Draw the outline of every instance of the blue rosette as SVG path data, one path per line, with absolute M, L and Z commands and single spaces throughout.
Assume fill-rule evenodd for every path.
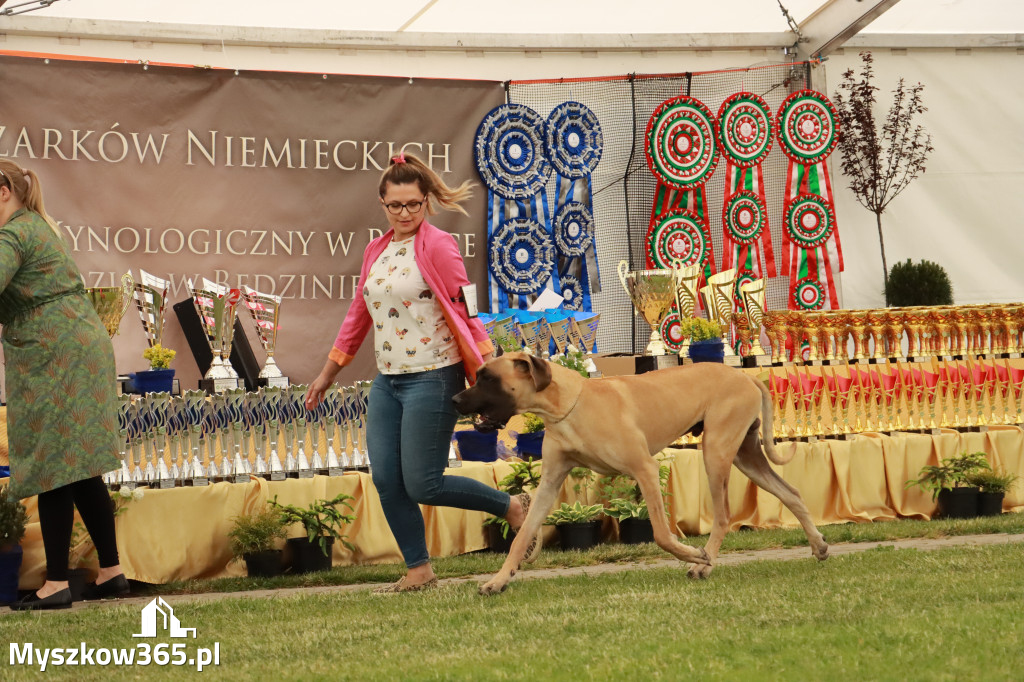
M 563 309 L 575 311 L 579 311 L 583 310 L 584 298 L 584 289 L 582 284 L 576 276 L 568 274 L 564 274 L 559 277 L 559 282 L 564 301 L 562 305 Z
M 554 246 L 548 233 L 539 222 L 526 218 L 513 218 L 501 223 L 492 238 L 489 252 L 490 268 L 492 274 L 502 288 L 512 294 L 533 294 L 539 292 L 550 278 L 554 264 Z
M 545 144 L 549 160 L 558 174 L 566 178 L 583 178 L 593 173 L 599 163 L 603 148 L 603 136 L 600 124 L 595 114 L 583 104 L 573 101 L 567 101 L 554 108 L 547 119 Z
M 479 174 L 485 185 L 493 192 L 507 199 L 523 199 L 531 197 L 544 188 L 551 173 L 551 165 L 545 155 L 544 142 L 545 123 L 543 118 L 531 108 L 518 104 L 505 104 L 494 108 L 486 115 L 478 127 L 474 148 L 475 163 Z
M 573 201 L 564 204 L 558 208 L 552 221 L 555 244 L 560 254 L 566 257 L 584 257 L 593 242 L 593 217 L 592 212 L 588 206 L 581 202 Z

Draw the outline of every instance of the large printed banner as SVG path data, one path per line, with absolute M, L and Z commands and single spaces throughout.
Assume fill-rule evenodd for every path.
M 276 361 L 293 382 L 308 382 L 319 372 L 353 296 L 364 247 L 388 227 L 377 197 L 377 184 L 390 156 L 404 151 L 421 156 L 451 185 L 474 178 L 473 145 L 477 121 L 505 99 L 501 83 L 220 70 L 0 56 L 0 155 L 38 172 L 43 182 L 47 210 L 61 225 L 88 286 L 115 286 L 129 268 L 137 276 L 140 268 L 171 281 L 170 303 L 188 299 L 186 280 L 204 277 L 236 289 L 245 286 L 283 297 Z M 441 212 L 432 222 L 456 236 L 485 310 L 487 243 L 483 229 L 486 191 L 479 187 L 464 216 Z M 114 342 L 119 373 L 146 369 L 144 331 L 133 305 L 126 313 Z M 168 305 L 164 344 L 180 352 L 173 364 L 184 388 L 195 388 L 198 372 L 173 310 Z M 342 384 L 374 376 L 372 342 L 368 339 L 353 365 L 338 377 Z M 249 313 L 240 307 L 243 326 L 261 364 L 264 358 Z

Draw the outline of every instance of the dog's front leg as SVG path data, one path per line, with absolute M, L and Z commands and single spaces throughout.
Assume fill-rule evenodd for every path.
M 509 582 L 521 565 L 531 540 L 537 535 L 556 500 L 563 481 L 572 467 L 572 463 L 561 457 L 550 456 L 545 451 L 542 463 L 542 471 L 541 480 L 535 492 L 526 518 L 518 530 L 507 557 L 500 570 L 488 581 L 480 586 L 479 593 L 483 595 L 495 594 L 505 590 Z

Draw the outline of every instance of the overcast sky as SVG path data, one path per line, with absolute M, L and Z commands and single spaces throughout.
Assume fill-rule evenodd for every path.
M 52 6 L 35 11 L 31 15 L 148 22 L 373 31 L 395 31 L 407 25 L 407 31 L 509 33 L 677 33 L 785 31 L 787 27 L 777 0 L 509 0 L 500 3 L 489 0 L 388 0 L 379 3 L 362 0 L 296 0 L 273 2 L 254 0 L 60 0 Z M 865 32 L 947 33 L 1012 33 L 1024 31 L 1024 3 L 1019 0 L 902 0 L 868 27 Z M 796 21 L 802 21 L 825 0 L 781 0 Z M 25 0 L 8 0 L 8 7 Z

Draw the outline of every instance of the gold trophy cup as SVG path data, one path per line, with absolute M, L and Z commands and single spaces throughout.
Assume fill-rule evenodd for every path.
M 720 272 L 708 278 L 708 284 L 699 291 L 709 318 L 719 323 L 723 329 L 723 333 L 727 336 L 733 317 L 733 297 L 735 290 L 736 269 L 732 268 Z M 736 355 L 727 340 L 725 346 L 725 356 Z
M 761 331 L 765 313 L 765 279 L 758 279 L 741 285 L 740 289 L 743 299 L 745 315 L 749 324 L 751 343 L 750 355 L 754 356 L 766 354 L 760 343 Z
M 665 269 L 630 271 L 628 261 L 620 261 L 618 268 L 619 278 L 634 306 L 652 328 L 649 344 L 645 351 L 645 355 L 660 356 L 666 355 L 666 347 L 658 330 L 663 319 L 670 311 L 676 295 L 676 283 L 679 277 L 677 270 Z
M 86 288 L 86 292 L 107 332 L 111 338 L 118 333 L 121 320 L 132 300 L 134 281 L 129 271 L 121 277 L 122 286 L 118 287 L 96 287 Z

